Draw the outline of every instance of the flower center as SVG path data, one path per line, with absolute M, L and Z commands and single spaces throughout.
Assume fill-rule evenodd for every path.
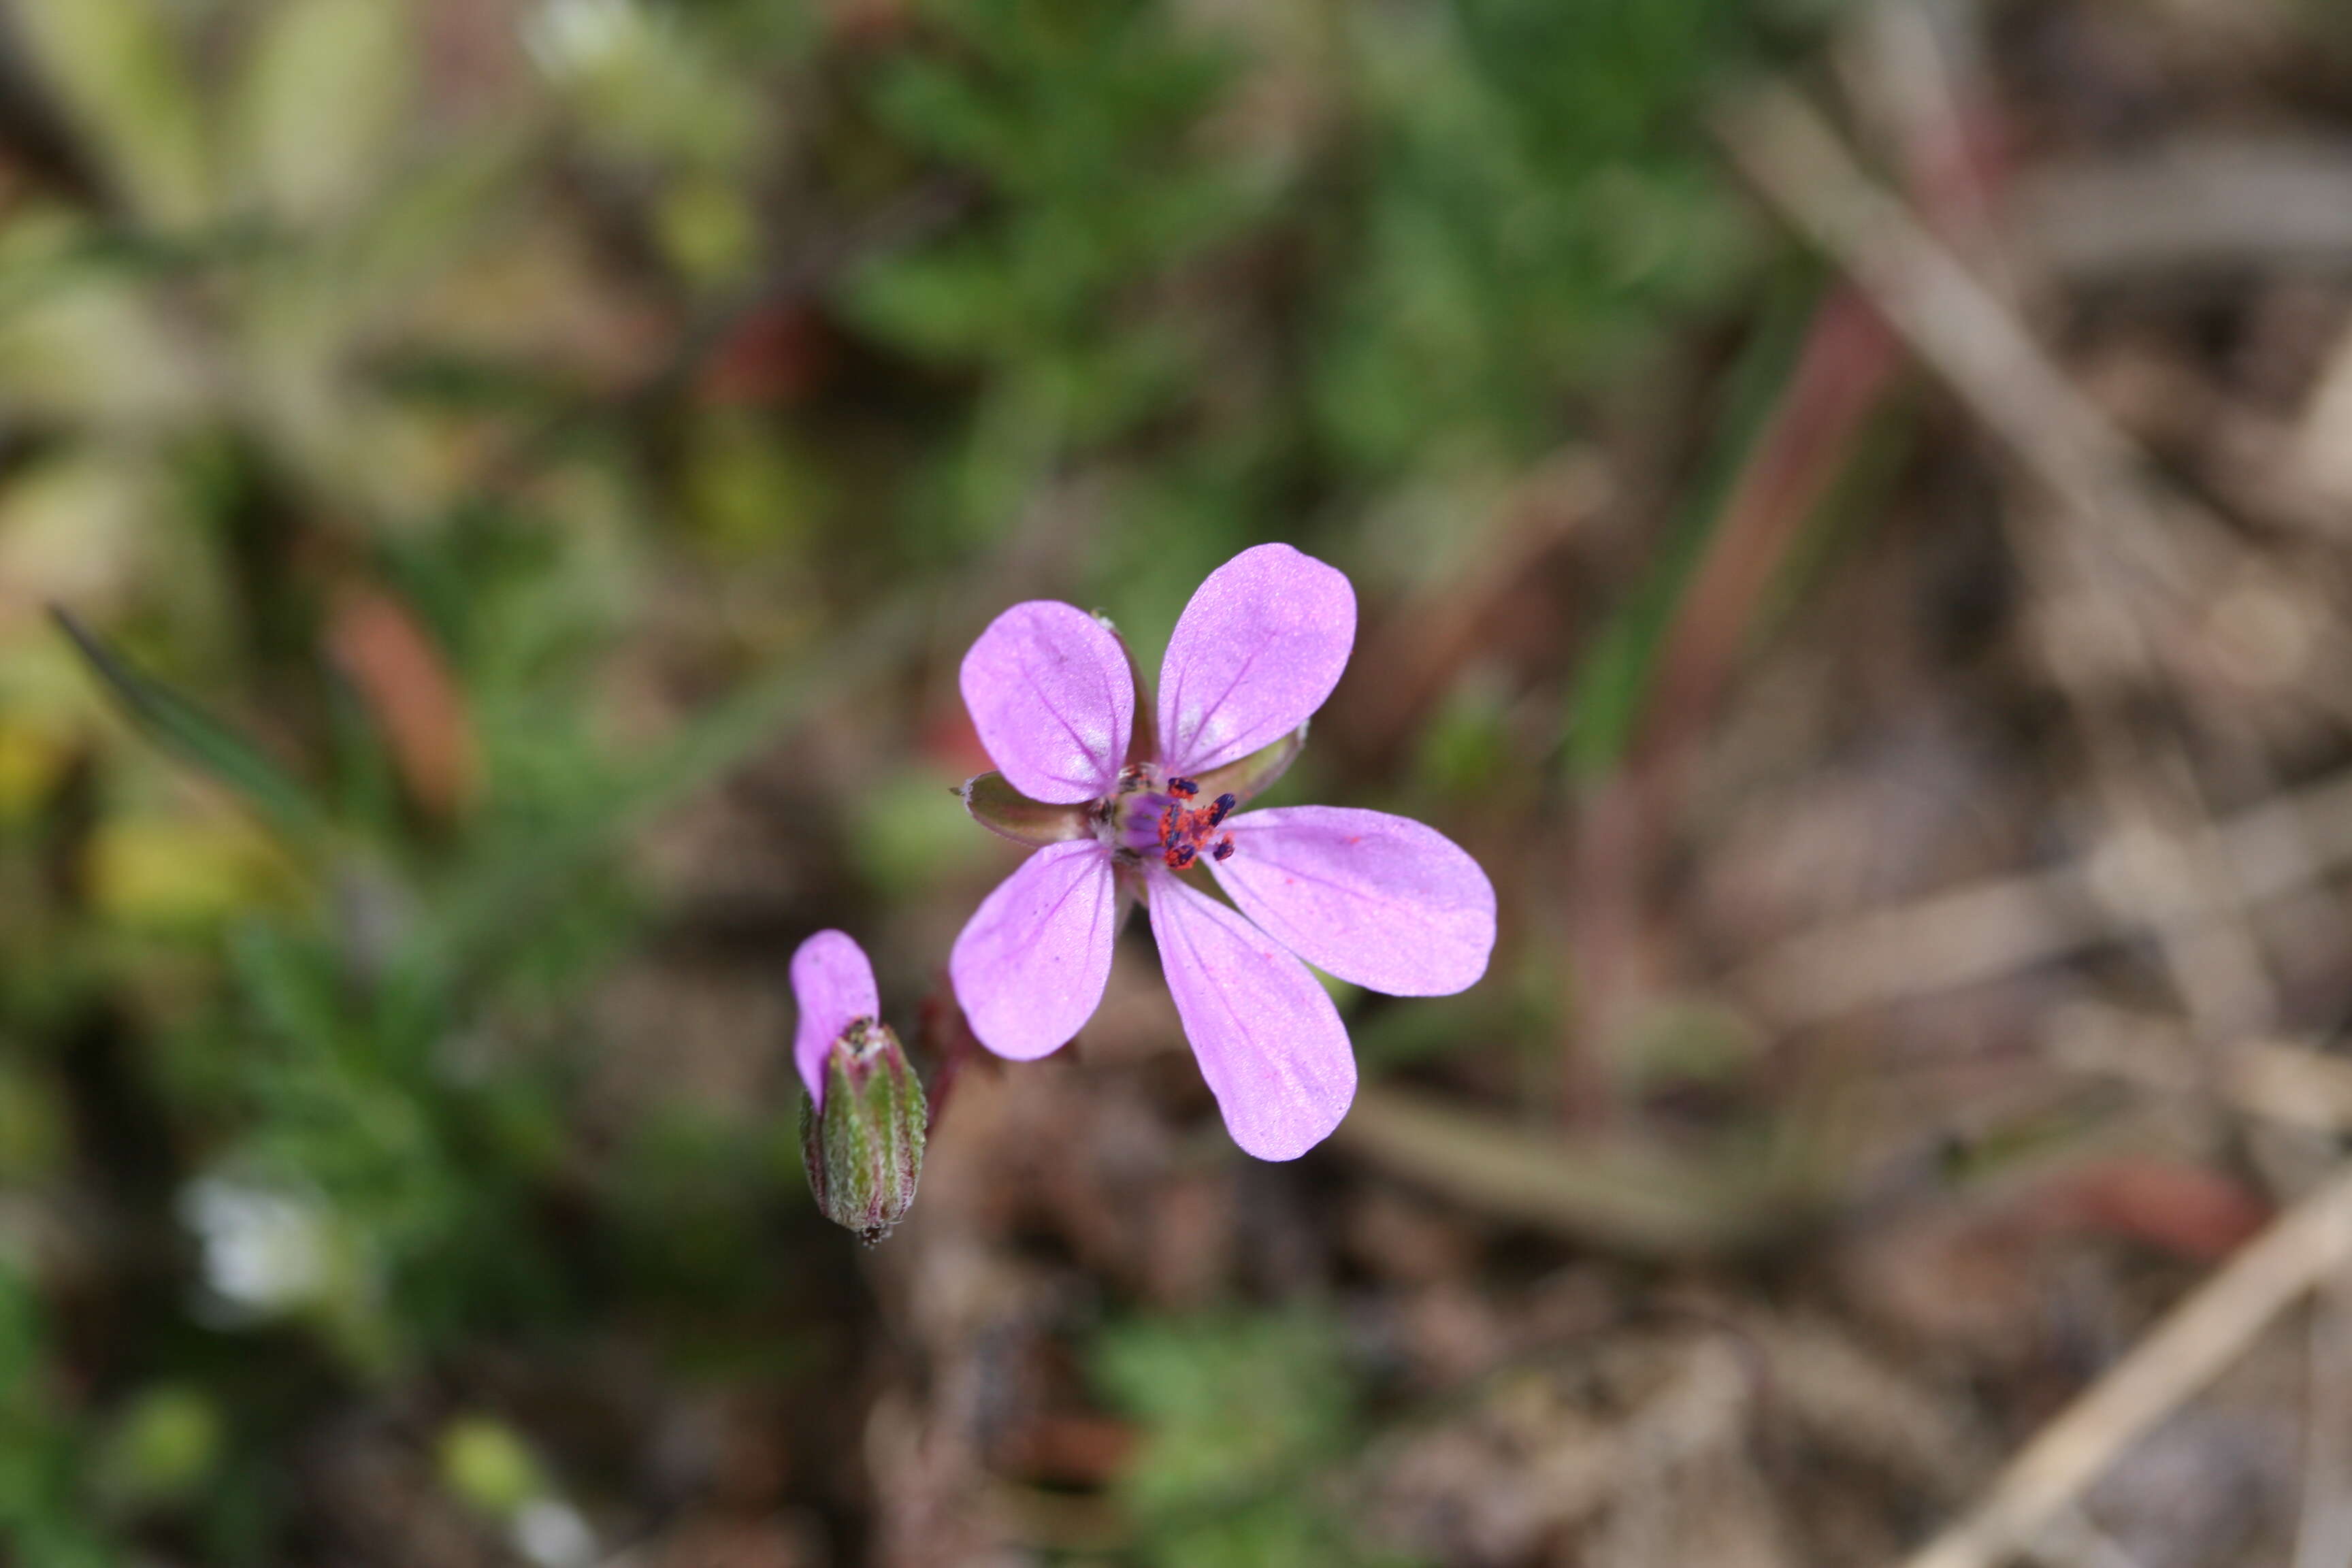
M 1235 848 L 1231 833 L 1221 831 L 1222 824 L 1237 805 L 1236 795 L 1227 793 L 1202 803 L 1196 781 L 1171 777 L 1158 789 L 1156 773 L 1136 770 L 1123 783 L 1122 792 L 1105 803 L 1101 837 L 1115 849 L 1137 859 L 1155 855 L 1172 869 L 1184 870 L 1204 855 L 1219 861 L 1232 857 Z

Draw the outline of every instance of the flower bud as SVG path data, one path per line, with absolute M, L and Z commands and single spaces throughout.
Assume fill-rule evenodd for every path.
M 902 1218 L 914 1199 L 925 1144 L 928 1108 L 925 1093 L 892 1030 L 874 1018 L 857 1018 L 832 1043 L 827 1056 L 822 1110 L 804 1097 L 802 1112 L 802 1142 L 805 1169 L 820 1212 L 870 1244 L 878 1241 Z

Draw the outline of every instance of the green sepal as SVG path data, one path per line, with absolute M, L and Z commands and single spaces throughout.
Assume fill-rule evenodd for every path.
M 887 1235 L 913 1204 L 926 1142 L 929 1110 L 925 1094 L 893 1031 L 874 1019 L 856 1020 L 829 1050 L 823 1111 L 804 1096 L 800 1124 L 804 1167 L 820 1212 L 871 1245 Z
M 1303 721 L 1297 729 L 1266 747 L 1215 770 L 1194 776 L 1202 797 L 1211 799 L 1226 793 L 1234 794 L 1238 803 L 1244 803 L 1275 784 L 1287 771 L 1305 746 L 1309 725 Z
M 1034 801 L 1019 793 L 998 773 L 988 773 L 971 779 L 957 791 L 973 819 L 999 836 L 1034 847 L 1087 837 L 1092 831 L 1086 805 L 1056 805 Z

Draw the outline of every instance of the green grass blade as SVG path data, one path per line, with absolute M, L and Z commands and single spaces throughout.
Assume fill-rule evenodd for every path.
M 1646 711 L 1664 641 L 1758 435 L 1770 419 L 1779 395 L 1797 364 L 1821 290 L 1809 272 L 1782 289 L 1738 362 L 1699 482 L 1675 518 L 1642 581 L 1601 632 L 1572 681 L 1567 718 L 1565 766 L 1570 779 L 1588 782 L 1612 773 L 1634 743 Z
M 313 837 L 324 835 L 327 816 L 305 788 L 244 736 L 166 685 L 142 672 L 65 608 L 51 606 L 52 617 L 138 731 L 170 754 L 208 774 L 237 794 L 276 826 L 296 837 Z
M 695 718 L 590 810 L 548 826 L 499 857 L 497 862 L 452 889 L 419 957 L 435 967 L 480 979 L 494 973 L 519 933 L 531 930 L 546 908 L 564 898 L 566 886 L 606 865 L 643 822 L 727 773 L 757 750 L 772 743 L 817 702 L 864 688 L 906 654 L 937 610 L 937 594 L 912 588 L 892 596 L 831 643 L 837 651 L 810 658 L 793 658 L 760 674 Z

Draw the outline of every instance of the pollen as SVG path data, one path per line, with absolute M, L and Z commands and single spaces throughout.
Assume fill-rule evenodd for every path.
M 1198 786 L 1191 780 L 1169 780 L 1168 789 L 1173 797 L 1157 814 L 1155 847 L 1169 868 L 1181 870 L 1190 868 L 1204 851 L 1219 861 L 1228 858 L 1235 850 L 1230 832 L 1218 837 L 1217 831 L 1238 803 L 1234 794 L 1222 794 L 1205 806 L 1193 806 L 1184 804 L 1198 795 Z

